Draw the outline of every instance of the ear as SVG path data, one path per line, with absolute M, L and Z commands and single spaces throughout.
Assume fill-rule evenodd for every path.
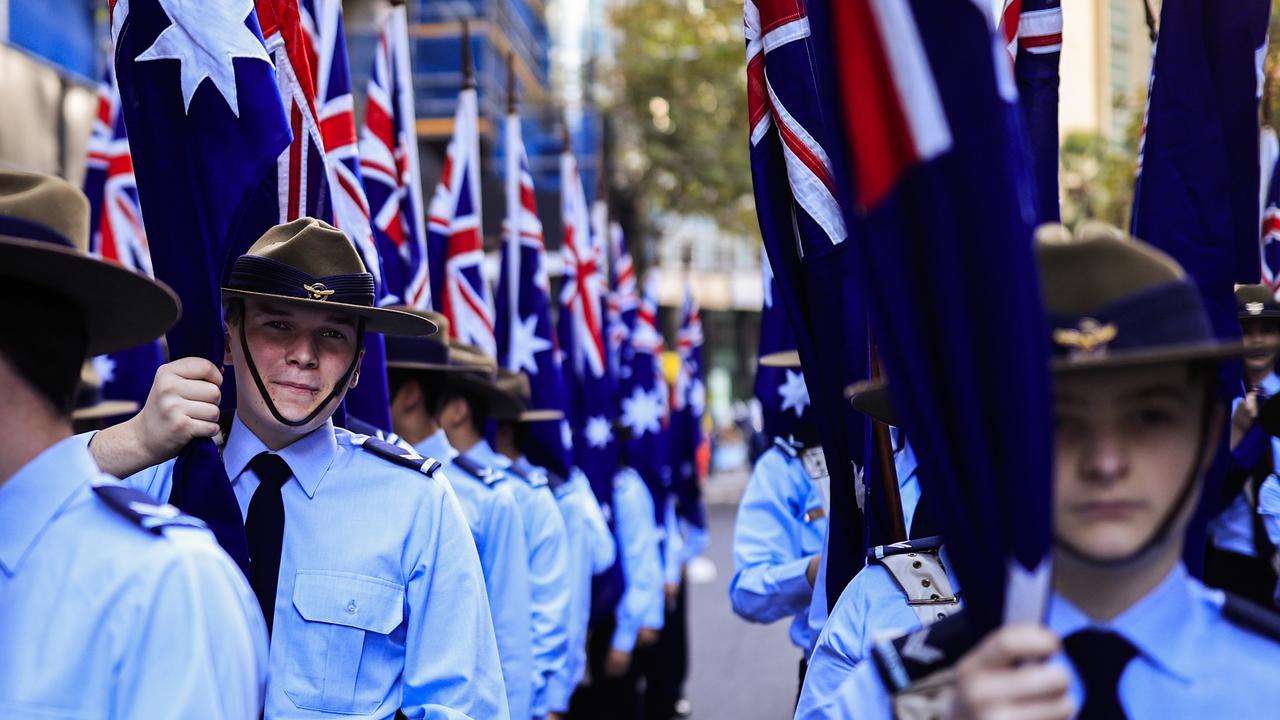
M 405 415 L 421 406 L 423 399 L 422 387 L 415 381 L 411 380 L 403 383 L 391 399 L 391 409 L 394 415 Z
M 441 412 L 441 420 L 440 424 L 446 427 L 456 427 L 461 424 L 469 421 L 469 408 L 465 399 L 459 396 L 455 396 L 447 401 Z

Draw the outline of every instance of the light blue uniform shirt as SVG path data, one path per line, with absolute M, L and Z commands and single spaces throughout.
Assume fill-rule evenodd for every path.
M 1228 621 L 1222 613 L 1223 593 L 1207 588 L 1189 576 L 1180 563 L 1153 591 L 1110 622 L 1092 623 L 1083 612 L 1058 595 L 1052 598 L 1047 625 L 1062 637 L 1089 626 L 1118 632 L 1136 646 L 1140 652 L 1126 667 L 1118 686 L 1119 699 L 1128 717 L 1136 719 L 1197 720 L 1208 718 L 1247 720 L 1275 718 L 1280 703 L 1280 644 Z M 831 709 L 824 717 L 871 720 L 891 718 L 888 694 L 872 661 L 859 664 L 835 694 Z M 1060 655 L 1054 662 L 1065 662 L 1071 674 L 1071 694 L 1079 704 L 1082 699 L 1081 685 L 1069 663 Z
M 533 670 L 530 676 L 533 686 L 532 717 L 541 717 L 548 712 L 547 686 L 550 678 L 563 671 L 568 652 L 568 621 L 570 597 L 568 552 L 564 522 L 544 478 L 536 484 L 514 476 L 510 483 L 521 513 L 528 547 L 529 581 L 531 592 L 533 659 Z M 494 451 L 486 440 L 482 439 L 465 453 L 468 457 L 504 470 L 511 466 L 510 459 Z
M 420 455 L 437 459 L 444 464 L 443 471 L 458 498 L 474 538 L 484 576 L 510 712 L 513 718 L 532 718 L 533 686 L 530 680 L 534 672 L 532 637 L 531 592 L 529 579 L 528 550 L 523 521 L 509 480 L 499 474 L 491 484 L 474 476 L 453 463 L 459 453 L 449 443 L 443 430 L 439 430 L 414 447 Z
M 632 468 L 623 465 L 614 476 L 614 494 L 613 511 L 623 572 L 625 579 L 625 588 L 615 612 L 616 626 L 611 647 L 628 653 L 633 651 L 640 628 L 662 629 L 664 618 L 659 615 L 654 625 L 653 608 L 663 603 L 663 565 L 659 550 L 659 535 L 652 496 L 640 475 Z
M 267 669 L 266 629 L 256 601 L 244 579 L 207 530 L 174 526 L 154 535 L 113 510 L 91 490 L 91 485 L 119 482 L 99 470 L 86 448 L 87 438 L 79 435 L 51 445 L 0 486 L 0 718 L 135 718 L 190 717 L 242 720 L 258 716 Z
M 568 709 L 571 697 L 584 676 L 586 668 L 586 641 L 591 605 L 591 584 L 593 575 L 607 570 L 615 563 L 616 547 L 598 502 L 585 475 L 574 467 L 568 477 L 553 493 L 565 524 L 568 555 L 570 596 L 567 629 L 567 656 L 562 671 L 549 678 L 547 689 L 547 705 L 549 711 L 564 713 Z M 524 473 L 545 474 L 545 470 L 533 465 L 523 456 L 512 463 L 515 468 Z
M 739 506 L 733 541 L 735 572 L 728 589 L 734 611 L 743 618 L 756 623 L 770 623 L 787 616 L 793 616 L 790 635 L 793 644 L 807 652 L 814 640 L 808 619 L 813 590 L 806 575 L 810 559 L 821 552 L 828 524 L 819 487 L 807 474 L 799 457 L 793 457 L 775 444 L 758 458 Z
M 917 616 L 907 603 L 906 595 L 885 567 L 879 564 L 867 564 L 846 586 L 816 640 L 795 714 L 796 720 L 827 718 L 841 683 L 848 678 L 856 666 L 869 656 L 876 642 L 918 629 L 922 626 Z M 960 590 L 947 558 L 943 548 L 943 565 L 955 591 Z
M 1254 558 L 1257 554 L 1254 541 L 1253 512 L 1243 492 L 1238 495 L 1222 513 L 1211 521 L 1209 530 L 1214 546 L 1222 550 Z M 1280 377 L 1273 373 L 1265 378 L 1260 385 L 1261 391 L 1269 396 L 1280 394 Z M 1280 439 L 1270 438 L 1274 467 L 1280 470 Z M 1233 412 L 1243 398 L 1236 398 L 1232 405 Z
M 266 707 L 267 718 L 303 718 L 357 714 L 389 719 L 399 708 L 410 718 L 505 718 L 509 716 L 484 582 L 474 541 L 449 483 L 389 462 L 358 446 L 366 439 L 328 423 L 276 453 L 288 463 L 296 478 L 281 488 L 286 517 L 270 653 Z M 222 458 L 243 515 L 260 481 L 247 465 L 266 446 L 236 417 Z M 173 460 L 132 475 L 126 482 L 161 500 L 170 496 Z
M 1262 523 L 1269 540 L 1273 546 L 1280 548 L 1280 478 L 1273 474 L 1264 481 L 1259 489 L 1258 512 L 1262 518 Z M 1273 598 L 1277 605 L 1280 605 L 1280 582 L 1273 593 Z

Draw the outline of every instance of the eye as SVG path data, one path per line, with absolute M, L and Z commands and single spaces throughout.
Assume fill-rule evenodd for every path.
M 263 323 L 264 326 L 275 330 L 285 331 L 290 328 L 286 322 L 278 320 L 270 320 Z
M 341 331 L 333 329 L 326 329 L 321 332 L 322 337 L 329 339 L 340 340 L 346 340 L 347 336 Z
M 1176 418 L 1174 413 L 1165 408 L 1157 406 L 1149 406 L 1136 409 L 1133 415 L 1133 420 L 1138 427 L 1145 428 L 1157 428 L 1167 426 L 1175 422 Z

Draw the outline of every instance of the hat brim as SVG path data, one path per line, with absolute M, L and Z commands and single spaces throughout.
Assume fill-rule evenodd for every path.
M 759 365 L 764 367 L 781 368 L 797 368 L 801 366 L 798 350 L 789 350 L 765 354 L 759 357 Z
M 1280 320 L 1280 310 L 1274 310 L 1266 309 L 1257 314 L 1253 314 L 1245 312 L 1238 313 L 1238 320 L 1242 321 L 1247 320 L 1257 320 L 1261 319 L 1276 320 Z
M 139 404 L 134 401 L 112 400 L 105 400 L 92 406 L 75 409 L 72 414 L 72 420 L 91 420 L 135 413 L 139 408 Z
M 474 368 L 470 368 L 462 366 L 424 362 L 396 360 L 389 360 L 385 363 L 387 368 L 393 368 L 434 372 L 450 373 L 475 372 Z
M 437 325 L 429 319 L 410 313 L 384 308 L 301 298 L 273 294 L 225 288 L 221 291 L 224 302 L 229 298 L 245 298 L 258 299 L 300 307 L 341 313 L 364 319 L 366 331 L 376 332 L 394 336 L 427 336 L 435 334 L 438 330 Z
M 142 345 L 163 335 L 181 316 L 181 304 L 175 293 L 164 284 L 112 262 L 99 259 L 74 250 L 42 242 L 0 236 L 0 276 L 11 277 L 44 287 L 67 297 L 79 306 L 84 314 L 88 356 L 104 354 Z
M 1061 358 L 1053 360 L 1049 369 L 1054 376 L 1070 376 L 1078 373 L 1159 365 L 1170 363 L 1237 358 L 1256 351 L 1273 351 L 1280 347 L 1275 345 L 1247 346 L 1241 341 L 1205 343 L 1150 351 L 1139 351 L 1073 359 Z M 898 418 L 892 404 L 890 385 L 884 380 L 856 382 L 845 389 L 845 395 L 855 410 L 887 424 L 898 426 Z M 1277 406 L 1277 431 L 1280 432 L 1280 406 Z
M 516 419 L 517 422 L 524 423 L 559 421 L 564 419 L 564 414 L 562 411 L 550 409 L 534 409 L 522 411 Z

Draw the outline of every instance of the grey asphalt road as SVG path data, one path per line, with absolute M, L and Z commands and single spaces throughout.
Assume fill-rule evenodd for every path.
M 691 660 L 690 676 L 686 686 L 686 697 L 692 702 L 694 720 L 780 720 L 792 717 L 797 690 L 800 651 L 788 639 L 789 620 L 762 626 L 750 623 L 734 615 L 728 598 L 728 585 L 733 573 L 731 544 L 736 504 L 708 504 L 711 544 L 704 557 L 714 563 L 716 577 L 706 582 L 691 582 L 689 599 Z

